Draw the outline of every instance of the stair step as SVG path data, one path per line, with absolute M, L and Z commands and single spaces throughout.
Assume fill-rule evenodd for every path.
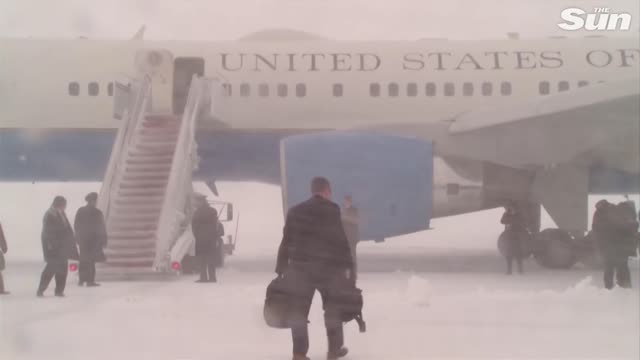
M 135 231 L 151 231 L 157 229 L 157 222 L 136 222 L 132 223 L 122 222 L 110 222 L 108 227 L 114 231 L 118 232 Z
M 120 250 L 116 252 L 111 253 L 107 253 L 106 256 L 108 256 L 108 260 L 132 259 L 141 258 L 149 258 L 153 259 L 154 255 L 154 252 L 146 249 L 142 249 L 138 250 L 134 249 L 129 249 L 125 250 Z
M 148 268 L 152 267 L 154 258 L 152 257 L 144 257 L 146 258 L 126 259 L 107 259 L 107 262 L 105 264 L 106 267 L 113 267 L 136 268 Z
M 145 123 L 146 121 L 155 122 L 180 122 L 181 118 L 178 116 L 171 114 L 166 114 L 162 113 L 160 114 L 147 114 L 144 119 Z
M 161 177 L 161 178 L 157 180 L 147 179 L 131 179 L 123 179 L 119 187 L 119 188 L 124 190 L 135 189 L 145 189 L 150 191 L 155 190 L 161 190 L 165 188 L 169 180 L 165 177 Z
M 129 188 L 118 189 L 117 195 L 123 197 L 161 197 L 164 193 L 163 188 L 154 187 L 149 189 L 142 188 L 128 189 Z
M 125 170 L 125 174 L 136 173 L 134 174 L 145 173 L 149 173 L 166 174 L 170 172 L 171 166 L 171 162 L 166 163 L 146 164 L 135 164 L 126 166 Z
M 166 155 L 145 154 L 132 152 L 129 152 L 129 155 L 125 161 L 126 165 L 133 165 L 142 164 L 146 165 L 157 164 L 171 164 L 173 157 L 173 153 Z
M 122 182 L 128 182 L 126 183 L 133 182 L 139 183 L 150 182 L 162 182 L 166 183 L 169 177 L 169 173 L 165 172 L 132 172 L 126 171 L 122 178 Z
M 135 150 L 131 150 L 128 154 L 130 158 L 133 157 L 169 157 L 173 158 L 174 153 L 176 148 L 172 147 L 173 148 L 136 148 Z
M 145 221 L 154 221 L 154 222 L 158 220 L 158 213 L 145 213 L 139 212 L 141 213 L 114 213 L 109 219 L 110 222 L 124 222 Z
M 164 200 L 163 196 L 150 196 L 148 197 L 122 197 L 114 199 L 114 204 L 117 206 L 129 207 L 130 206 L 134 207 L 137 206 L 154 206 L 161 207 Z
M 155 235 L 155 231 L 119 231 L 116 230 L 108 232 L 109 238 L 109 245 L 113 241 L 121 241 L 135 239 L 141 240 L 142 239 L 152 239 Z

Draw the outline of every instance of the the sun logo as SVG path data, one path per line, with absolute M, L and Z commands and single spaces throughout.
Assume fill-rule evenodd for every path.
M 627 13 L 610 13 L 609 8 L 595 8 L 592 13 L 588 13 L 582 9 L 578 8 L 567 8 L 561 12 L 561 18 L 565 21 L 557 25 L 563 30 L 574 31 L 582 29 L 593 31 L 612 31 L 629 30 L 631 26 L 632 18 L 631 14 Z

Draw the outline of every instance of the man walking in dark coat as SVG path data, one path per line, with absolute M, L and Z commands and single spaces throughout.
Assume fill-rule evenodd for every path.
M 358 272 L 357 251 L 357 246 L 360 240 L 359 229 L 359 224 L 360 220 L 359 215 L 359 210 L 353 204 L 353 197 L 349 195 L 344 198 L 344 207 L 342 215 L 342 221 L 346 236 L 349 243 L 354 264 L 353 273 L 354 280 L 356 280 Z
M 323 301 L 325 324 L 328 340 L 328 359 L 333 360 L 346 355 L 348 351 L 344 344 L 344 338 L 341 317 L 334 307 L 328 305 L 329 292 L 337 286 L 346 281 L 350 281 L 353 260 L 341 219 L 339 206 L 331 201 L 331 187 L 327 178 L 317 177 L 312 180 L 311 187 L 312 197 L 290 209 L 287 216 L 283 232 L 283 237 L 278 254 L 276 273 L 289 279 L 293 285 L 297 301 L 294 311 L 295 319 L 292 326 L 293 360 L 308 360 L 306 356 L 309 346 L 307 319 L 314 294 L 317 289 L 320 293 Z
M 41 235 L 44 258 L 46 265 L 42 273 L 39 286 L 37 292 L 37 296 L 42 297 L 50 282 L 54 276 L 56 285 L 55 292 L 55 296 L 63 297 L 68 271 L 68 259 L 78 259 L 78 252 L 74 238 L 74 234 L 65 212 L 67 202 L 65 198 L 61 196 L 56 196 L 50 209 L 46 211 L 43 221 L 42 237 Z
M 224 234 L 224 227 L 219 223 L 217 210 L 208 203 L 205 198 L 201 198 L 200 203 L 192 218 L 192 229 L 195 240 L 195 252 L 200 268 L 200 279 L 196 281 L 202 283 L 213 282 L 217 282 L 216 273 L 216 266 L 218 265 L 221 254 L 221 238 Z
M 86 284 L 89 287 L 100 286 L 95 282 L 96 270 L 95 266 L 96 262 L 102 262 L 106 260 L 103 250 L 107 242 L 107 233 L 103 213 L 96 207 L 98 194 L 93 192 L 84 197 L 88 204 L 78 210 L 74 222 L 74 228 L 80 254 L 79 271 L 79 285 L 82 286 Z
M 507 271 L 508 276 L 512 274 L 512 263 L 515 258 L 517 264 L 519 273 L 523 275 L 523 243 L 526 236 L 526 225 L 523 217 L 515 203 L 510 203 L 506 206 L 506 210 L 501 219 L 501 223 L 506 226 L 505 236 L 507 237 L 506 251 Z
M 6 240 L 3 231 L 1 223 L 0 226 L 0 295 L 7 295 L 10 293 L 6 291 L 3 278 L 2 271 L 3 271 L 6 264 L 4 257 L 4 254 L 6 254 L 8 250 L 8 248 Z
M 597 241 L 604 263 L 604 282 L 605 288 L 610 289 L 614 288 L 614 276 L 618 279 L 618 283 L 621 283 L 625 276 L 626 271 L 628 271 L 627 264 L 628 255 L 625 254 L 619 234 L 619 228 L 617 225 L 616 212 L 616 206 L 610 203 L 606 200 L 600 200 L 596 205 L 596 210 L 594 213 L 592 223 L 592 230 L 596 237 Z

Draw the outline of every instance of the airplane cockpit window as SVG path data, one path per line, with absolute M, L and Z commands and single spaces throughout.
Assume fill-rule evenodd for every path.
M 397 83 L 391 83 L 389 84 L 388 85 L 388 90 L 389 96 L 393 97 L 397 97 L 399 94 L 399 87 Z
M 465 82 L 463 85 L 463 95 L 466 96 L 473 96 L 473 84 L 469 82 Z
M 342 97 L 343 95 L 343 85 L 341 84 L 333 84 L 333 87 L 332 92 L 334 97 Z
M 307 91 L 306 84 L 304 84 L 300 83 L 296 85 L 296 96 L 299 97 L 305 97 L 307 93 Z
M 444 95 L 450 97 L 455 95 L 455 87 L 453 83 L 449 82 L 448 82 L 444 84 Z
M 79 84 L 76 82 L 70 82 L 68 86 L 68 91 L 69 95 L 74 96 L 79 96 L 80 88 Z
M 560 81 L 558 84 L 558 91 L 565 91 L 569 90 L 569 82 L 567 81 Z
M 589 85 L 589 82 L 584 80 L 582 80 L 578 82 L 578 87 L 585 87 Z
M 380 84 L 376 83 L 372 83 L 371 82 L 369 92 L 370 90 L 370 96 L 375 97 L 381 96 L 380 95 Z
M 407 94 L 409 97 L 413 97 L 417 96 L 418 90 L 417 84 L 415 83 L 410 83 L 408 84 L 407 85 Z
M 288 88 L 287 84 L 281 83 L 277 85 L 277 95 L 280 97 L 284 97 L 288 96 Z
M 493 87 L 491 82 L 483 82 L 482 84 L 481 91 L 483 96 L 491 96 L 492 94 Z
M 501 95 L 506 96 L 508 96 L 512 94 L 512 86 L 511 82 L 502 82 L 501 85 Z
M 269 96 L 269 88 L 268 84 L 264 83 L 260 84 L 259 83 L 258 92 L 259 96 L 261 97 L 265 97 Z
M 250 85 L 247 83 L 242 83 L 240 86 L 240 96 L 245 97 L 251 96 L 250 95 Z
M 550 83 L 547 81 L 541 81 L 539 84 L 539 93 L 542 95 L 548 95 L 550 92 Z
M 108 96 L 113 96 L 114 92 L 114 86 L 113 82 L 110 82 L 108 85 L 107 90 Z
M 436 84 L 434 83 L 427 83 L 426 85 L 425 92 L 426 90 L 426 95 L 430 97 L 436 96 Z
M 96 82 L 92 82 L 88 84 L 88 94 L 91 96 L 98 96 L 99 94 L 99 84 Z

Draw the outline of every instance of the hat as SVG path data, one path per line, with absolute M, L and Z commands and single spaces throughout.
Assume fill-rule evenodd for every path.
M 98 195 L 96 192 L 92 192 L 88 194 L 87 194 L 84 200 L 88 202 L 97 201 Z

